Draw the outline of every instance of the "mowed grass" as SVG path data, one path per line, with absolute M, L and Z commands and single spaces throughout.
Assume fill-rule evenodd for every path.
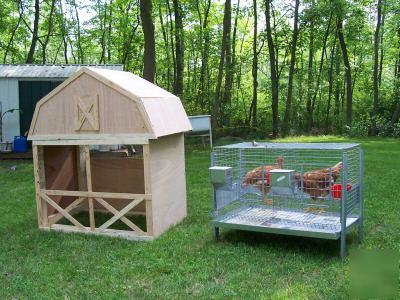
M 210 226 L 211 192 L 208 176 L 209 151 L 192 149 L 187 152 L 186 166 L 188 205 L 188 218 L 153 242 L 132 242 L 121 239 L 52 232 L 41 232 L 37 228 L 32 166 L 30 162 L 1 162 L 0 173 L 0 299 L 52 299 L 56 298 L 73 299 L 81 298 L 94 299 L 144 298 L 148 299 L 227 298 L 249 299 L 260 298 L 329 299 L 348 298 L 348 266 L 350 258 L 341 263 L 338 255 L 339 243 L 332 241 L 224 230 L 221 241 L 215 242 Z M 368 249 L 393 249 L 400 252 L 399 180 L 400 176 L 400 141 L 393 139 L 360 139 L 365 152 L 365 239 L 363 245 L 358 245 L 356 231 L 348 236 L 349 252 L 357 248 Z M 285 139 L 292 141 L 348 141 L 341 137 Z M 11 165 L 17 165 L 15 172 L 6 170 Z

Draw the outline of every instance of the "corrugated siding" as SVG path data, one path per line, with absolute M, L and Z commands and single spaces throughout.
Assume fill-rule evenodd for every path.
M 0 77 L 13 78 L 62 78 L 64 79 L 69 77 L 77 71 L 83 67 L 87 66 L 95 68 L 107 69 L 118 70 L 123 70 L 123 66 L 118 64 L 112 65 L 11 65 L 5 64 L 7 65 L 0 65 Z
M 2 108 L 3 112 L 10 109 L 19 108 L 18 79 L 0 78 L 0 101 L 2 104 Z M 3 123 L 3 141 L 12 141 L 15 136 L 20 134 L 20 116 L 18 111 L 12 113 L 8 113 L 4 116 Z

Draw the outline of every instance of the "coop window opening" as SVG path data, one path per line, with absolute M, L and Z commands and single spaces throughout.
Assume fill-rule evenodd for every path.
M 35 160 L 40 185 L 38 192 L 41 202 L 40 227 L 44 227 L 61 229 L 71 225 L 83 231 L 93 231 L 112 234 L 116 233 L 122 234 L 126 231 L 133 231 L 139 235 L 145 235 L 151 227 L 147 225 L 147 216 L 151 207 L 148 203 L 151 199 L 150 195 L 145 193 L 143 150 L 143 145 L 109 145 L 102 149 L 98 146 L 65 145 L 49 146 L 34 146 L 34 150 L 37 155 Z
M 212 167 L 209 172 L 216 172 L 213 168 L 223 166 L 231 169 L 231 176 L 227 184 L 213 183 L 213 218 L 212 222 L 216 228 L 222 227 L 325 238 L 332 239 L 338 239 L 351 228 L 359 224 L 359 237 L 362 233 L 363 184 L 362 177 L 362 150 L 358 144 L 332 143 L 321 144 L 317 143 L 261 143 L 254 147 L 252 143 L 240 143 L 226 146 L 215 147 L 212 156 Z

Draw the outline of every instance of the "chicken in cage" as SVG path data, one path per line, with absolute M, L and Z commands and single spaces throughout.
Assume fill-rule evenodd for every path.
M 210 176 L 213 187 L 213 217 L 212 222 L 217 238 L 219 234 L 219 228 L 227 228 L 330 239 L 340 239 L 340 253 L 342 258 L 345 254 L 346 234 L 354 227 L 358 227 L 358 234 L 360 242 L 362 238 L 363 208 L 363 154 L 359 144 L 338 143 L 240 143 L 226 146 L 215 147 L 212 153 L 212 165 L 210 169 Z

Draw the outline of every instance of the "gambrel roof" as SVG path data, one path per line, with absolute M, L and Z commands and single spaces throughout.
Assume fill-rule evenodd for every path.
M 178 133 L 190 131 L 191 126 L 182 104 L 178 97 L 138 76 L 128 72 L 113 70 L 89 68 L 83 68 L 76 73 L 38 102 L 33 118 L 29 134 L 29 139 L 36 141 L 67 140 L 90 140 L 94 143 L 106 139 L 117 139 L 132 143 Z

